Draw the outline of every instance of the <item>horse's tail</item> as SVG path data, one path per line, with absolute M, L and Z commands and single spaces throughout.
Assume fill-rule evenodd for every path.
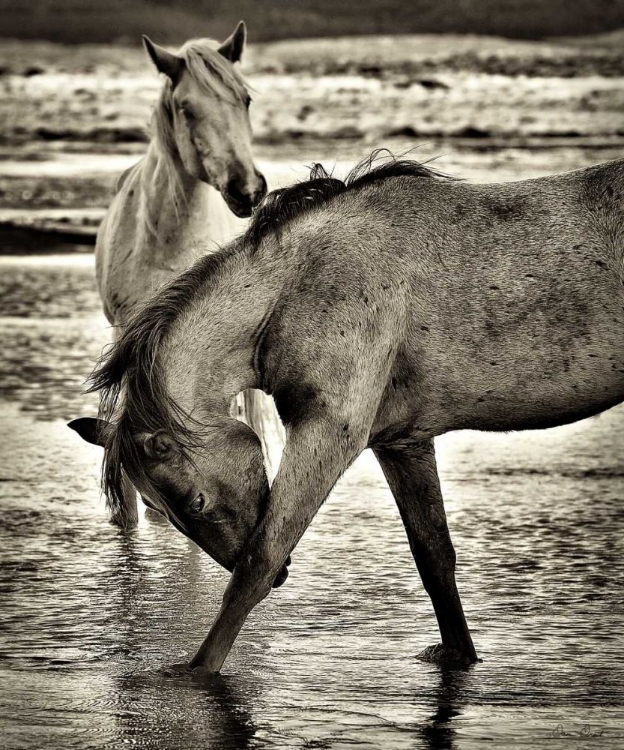
M 249 389 L 242 393 L 240 408 L 241 415 L 249 426 L 254 430 L 261 441 L 270 480 L 275 476 L 285 440 L 284 429 L 272 399 L 261 391 Z

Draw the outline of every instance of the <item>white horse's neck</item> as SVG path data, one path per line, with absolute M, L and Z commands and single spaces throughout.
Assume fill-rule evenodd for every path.
M 143 222 L 142 239 L 137 250 L 150 258 L 150 262 L 162 270 L 178 271 L 184 269 L 197 258 L 204 254 L 216 251 L 243 231 L 246 223 L 233 215 L 218 191 L 187 173 L 179 158 L 163 155 L 156 142 L 152 141 L 141 166 L 139 216 Z M 177 184 L 176 201 L 173 196 L 170 184 L 172 180 Z

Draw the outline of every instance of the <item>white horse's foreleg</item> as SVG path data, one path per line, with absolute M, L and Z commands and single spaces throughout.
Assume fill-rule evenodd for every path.
M 409 446 L 376 448 L 375 453 L 397 503 L 407 534 L 412 552 L 424 586 L 432 601 L 441 634 L 443 649 L 429 649 L 431 657 L 444 659 L 458 654 L 468 662 L 477 661 L 477 656 L 465 618 L 455 579 L 455 564 L 456 558 L 447 523 L 436 465 L 433 440 L 426 440 Z
M 123 492 L 123 507 L 116 509 L 109 509 L 111 523 L 123 529 L 132 529 L 138 524 L 138 512 L 136 491 L 133 485 L 126 475 L 122 478 Z
M 337 480 L 366 445 L 366 434 L 348 429 L 345 425 L 316 419 L 291 430 L 288 435 L 281 464 L 271 491 L 270 501 L 265 515 L 259 523 L 243 551 L 224 595 L 222 606 L 208 635 L 191 663 L 191 667 L 199 667 L 209 672 L 218 672 L 251 610 L 267 596 L 278 573 Z
M 275 477 L 284 444 L 284 429 L 279 418 L 275 405 L 271 397 L 259 390 L 249 389 L 244 391 L 236 398 L 242 409 L 242 415 L 246 422 L 256 433 L 261 440 L 268 475 L 271 481 Z
M 137 526 L 138 520 L 137 494 L 134 486 L 124 473 L 122 480 L 123 492 L 123 503 L 121 507 L 117 508 L 108 507 L 111 523 L 123 529 L 131 529 Z M 121 331 L 120 327 L 113 327 L 113 341 L 116 342 L 120 336 Z

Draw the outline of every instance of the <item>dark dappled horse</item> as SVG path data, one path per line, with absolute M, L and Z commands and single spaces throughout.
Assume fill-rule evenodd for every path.
M 104 414 L 96 428 L 83 420 L 78 429 L 105 446 L 105 491 L 113 507 L 120 502 L 123 473 L 182 531 L 233 573 L 214 624 L 191 665 L 212 672 L 219 671 L 250 610 L 287 577 L 287 558 L 341 474 L 366 447 L 373 448 L 396 500 L 423 583 L 431 598 L 441 632 L 440 658 L 457 654 L 469 662 L 477 659 L 455 582 L 455 555 L 447 526 L 434 455 L 433 437 L 457 428 L 502 431 L 552 427 L 593 415 L 624 401 L 624 160 L 557 176 L 505 184 L 471 185 L 444 177 L 413 161 L 392 161 L 360 167 L 343 183 L 316 169 L 311 181 L 272 193 L 255 215 L 247 234 L 217 254 L 205 257 L 156 295 L 133 321 L 92 376 L 93 389 L 103 392 Z M 259 441 L 251 429 L 229 416 L 230 401 L 244 388 L 260 388 L 273 395 L 288 435 L 277 477 L 269 492 Z

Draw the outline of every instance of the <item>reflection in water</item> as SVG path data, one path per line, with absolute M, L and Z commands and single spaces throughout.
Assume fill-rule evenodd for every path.
M 455 746 L 454 739 L 458 732 L 452 727 L 452 719 L 458 715 L 465 700 L 465 692 L 466 684 L 474 669 L 472 667 L 464 670 L 454 670 L 440 669 L 439 684 L 435 692 L 436 711 L 419 728 L 427 750 L 452 750 Z
M 81 395 L 81 383 L 110 334 L 98 308 L 89 267 L 82 258 L 77 267 L 48 258 L 36 274 L 11 261 L 0 271 L 0 291 L 10 291 L 1 317 L 0 410 L 4 439 L 0 441 L 0 721 L 3 725 L 3 748 L 61 747 L 71 749 L 135 746 L 146 748 L 337 748 L 346 746 L 419 749 L 533 746 L 545 741 L 559 724 L 572 732 L 586 723 L 603 730 L 601 748 L 620 747 L 624 712 L 624 667 L 621 661 L 624 573 L 621 527 L 624 516 L 624 408 L 554 431 L 504 436 L 460 432 L 437 441 L 448 517 L 458 555 L 458 582 L 482 662 L 467 672 L 445 672 L 414 657 L 438 638 L 433 612 L 417 576 L 396 508 L 373 458 L 366 453 L 341 482 L 294 553 L 289 581 L 253 612 L 227 663 L 224 677 L 205 682 L 169 666 L 190 660 L 216 612 L 228 575 L 169 525 L 145 518 L 129 537 L 107 524 L 98 488 L 101 451 L 81 441 L 61 420 L 96 411 L 96 399 Z M 565 748 L 585 747 L 572 737 Z M 55 283 L 60 291 L 46 300 Z
M 119 714 L 119 735 L 141 746 L 146 738 L 158 738 L 158 749 L 167 750 L 182 745 L 188 747 L 209 747 L 215 750 L 243 750 L 255 746 L 253 742 L 257 729 L 253 721 L 251 712 L 256 699 L 254 682 L 241 677 L 216 675 L 200 681 L 189 674 L 173 677 L 168 670 L 164 671 L 126 675 L 117 680 L 115 688 L 123 698 L 121 702 L 137 704 L 149 703 L 149 713 Z

